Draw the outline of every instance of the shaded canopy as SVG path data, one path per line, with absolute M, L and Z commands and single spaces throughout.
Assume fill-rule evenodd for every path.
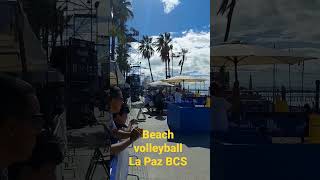
M 148 86 L 153 87 L 171 87 L 175 86 L 166 82 L 160 81 L 154 81 L 156 82 L 152 82 L 148 84 Z
M 224 44 L 212 47 L 211 46 L 210 52 L 211 50 L 211 56 L 210 60 L 211 62 L 211 66 L 234 66 L 235 64 L 240 65 L 257 65 L 278 64 L 291 64 L 289 65 L 300 63 L 301 61 L 315 59 L 317 59 L 313 57 L 309 57 L 298 54 L 288 52 L 275 49 L 258 46 L 239 43 L 233 43 L 229 44 Z
M 171 78 L 163 80 L 162 80 L 163 82 L 172 83 L 190 82 L 204 82 L 207 80 L 202 78 L 197 78 L 189 76 L 176 76 Z

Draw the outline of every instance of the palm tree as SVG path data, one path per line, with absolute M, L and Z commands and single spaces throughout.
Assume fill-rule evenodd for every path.
M 170 62 L 170 44 L 172 40 L 171 37 L 170 33 L 169 33 L 165 32 L 167 33 L 161 34 L 159 36 L 155 44 L 157 52 L 161 53 L 160 54 L 161 59 L 165 64 L 165 68 L 166 78 L 168 78 L 168 64 L 166 63 Z
M 170 60 L 171 62 L 169 53 L 171 52 L 172 55 L 173 53 L 173 46 L 174 45 L 170 44 L 169 49 L 170 49 L 168 53 L 168 62 L 167 60 L 168 66 L 167 64 L 168 70 L 168 74 L 170 78 L 172 75 L 171 71 L 170 70 Z M 173 71 L 173 66 L 172 69 Z M 173 59 L 172 60 L 173 62 Z
M 117 61 L 119 68 L 121 72 L 124 76 L 130 71 L 130 66 L 128 62 L 128 59 L 130 56 L 128 52 L 129 50 L 129 46 L 127 46 L 119 44 L 116 49 L 117 57 Z
M 180 67 L 181 65 L 180 74 L 181 76 L 183 68 L 183 67 L 185 60 L 185 56 L 188 52 L 188 49 L 183 49 L 181 50 L 182 56 L 182 60 L 180 60 L 179 65 Z
M 227 24 L 224 40 L 225 43 L 228 40 L 231 24 L 233 12 L 236 4 L 236 0 L 223 0 L 223 1 L 219 9 L 217 14 L 223 15 L 227 12 Z
M 150 58 L 153 56 L 154 52 L 154 50 L 152 46 L 152 37 L 144 36 L 143 35 L 143 39 L 140 42 L 139 48 L 139 52 L 142 54 L 142 57 L 148 60 L 149 68 L 152 82 L 154 81 L 152 71 L 150 62 Z
M 31 25 L 33 31 L 38 38 L 42 41 L 42 47 L 48 51 L 49 43 L 49 37 L 51 37 L 51 44 L 52 48 L 56 46 L 57 39 L 60 35 L 60 40 L 62 45 L 63 33 L 66 22 L 71 21 L 72 15 L 64 16 L 64 12 L 66 9 L 65 5 L 61 5 L 57 7 L 57 0 L 23 0 L 23 8 L 27 15 L 29 21 Z
M 124 33 L 125 29 L 125 22 L 129 19 L 133 18 L 133 13 L 131 9 L 131 2 L 130 2 L 126 0 L 113 0 L 111 1 L 112 5 L 113 16 L 112 21 L 112 27 L 113 25 L 111 36 L 112 36 L 111 43 L 111 56 L 114 61 L 115 55 L 115 48 L 116 38 L 116 34 L 123 33 Z

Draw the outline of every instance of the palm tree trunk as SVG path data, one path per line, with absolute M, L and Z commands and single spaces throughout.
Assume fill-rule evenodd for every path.
M 182 58 L 184 58 L 182 60 L 180 72 L 180 76 L 182 73 L 183 66 L 184 64 L 184 60 L 185 56 L 183 54 Z
M 228 18 L 226 31 L 225 33 L 224 42 L 227 42 L 229 35 L 231 25 L 232 17 L 234 9 L 236 2 L 236 0 L 232 0 L 231 4 L 230 5 L 230 9 L 228 14 Z
M 168 67 L 168 77 L 171 77 L 171 75 L 170 75 L 171 73 L 170 73 L 170 58 L 168 57 L 167 63 L 169 64 L 167 66 Z M 169 56 L 169 55 L 168 55 Z
M 152 82 L 154 82 L 152 71 L 151 69 L 150 58 L 148 58 L 148 61 L 150 73 Z
M 165 61 L 165 68 L 166 80 L 168 78 L 167 69 L 167 61 Z

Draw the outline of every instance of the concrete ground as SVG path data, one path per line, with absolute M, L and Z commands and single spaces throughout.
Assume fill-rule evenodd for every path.
M 159 155 L 158 153 L 136 153 L 133 148 L 130 148 L 130 154 L 137 155 L 142 161 L 145 157 L 149 157 L 153 159 L 163 159 L 166 157 L 187 157 L 187 166 L 183 167 L 165 166 L 166 165 L 158 167 L 149 165 L 137 167 L 131 166 L 128 173 L 136 174 L 140 176 L 140 179 L 151 180 L 165 180 L 169 179 L 176 180 L 206 180 L 210 179 L 210 140 L 209 135 L 203 134 L 194 134 L 184 135 L 174 134 L 175 138 L 173 140 L 161 139 L 140 139 L 134 143 L 134 146 L 144 145 L 147 143 L 151 143 L 155 145 L 162 145 L 165 143 L 168 145 L 174 145 L 178 143 L 183 143 L 183 153 L 167 153 Z M 156 117 L 158 116 L 151 116 L 146 114 L 146 118 L 145 122 L 139 122 L 138 127 L 154 132 L 163 132 L 168 130 L 168 128 L 166 116 Z M 133 104 L 130 114 L 130 119 L 136 119 L 140 104 Z M 135 179 L 130 177 L 127 179 Z
M 174 145 L 178 143 L 183 143 L 182 153 L 165 153 L 160 155 L 156 153 L 138 153 L 134 152 L 134 148 L 129 148 L 129 154 L 139 156 L 137 157 L 143 161 L 144 157 L 149 157 L 153 159 L 164 159 L 167 157 L 187 157 L 187 166 L 183 167 L 165 166 L 165 165 L 158 167 L 149 165 L 145 166 L 129 166 L 129 174 L 134 174 L 139 176 L 140 180 L 206 180 L 210 179 L 210 142 L 209 135 L 193 134 L 192 133 L 188 135 L 184 135 L 174 134 L 175 138 L 172 140 L 163 139 L 159 140 L 149 139 L 140 139 L 135 142 L 134 146 L 144 145 L 147 143 L 151 143 L 154 145 L 162 145 L 165 143 L 168 145 Z M 80 180 L 84 180 L 93 150 L 88 147 L 81 147 L 70 149 L 70 153 L 73 158 L 66 159 L 66 164 L 68 167 L 64 171 L 64 179 Z M 168 130 L 166 116 L 156 117 L 158 116 L 151 116 L 146 114 L 146 120 L 143 122 L 139 122 L 137 126 L 144 129 L 154 132 L 163 132 Z M 141 103 L 131 104 L 131 111 L 129 115 L 129 119 L 137 119 L 137 116 Z M 101 166 L 97 168 L 93 180 L 99 180 L 106 179 L 106 175 Z M 99 121 L 103 121 L 103 117 L 99 117 L 99 112 L 96 108 L 95 114 Z M 101 127 L 92 127 L 92 131 L 96 128 L 97 132 L 101 131 Z M 90 136 L 87 129 L 83 136 Z M 129 175 L 128 180 L 137 179 L 134 177 L 130 177 Z

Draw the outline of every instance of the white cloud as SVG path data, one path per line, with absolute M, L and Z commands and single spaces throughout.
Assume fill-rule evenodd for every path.
M 289 48 L 297 53 L 301 53 L 308 56 L 320 57 L 320 27 L 318 22 L 320 17 L 320 13 L 318 10 L 320 7 L 320 1 L 284 0 L 242 0 L 237 2 L 234 12 L 229 36 L 229 40 L 239 40 L 254 44 L 272 47 L 275 42 L 276 48 L 287 49 Z M 216 0 L 214 6 L 213 18 L 211 18 L 212 29 L 212 43 L 219 43 L 223 41 L 227 20 L 226 16 L 217 16 L 217 12 L 222 0 Z M 239 67 L 239 71 L 241 70 L 253 72 L 255 77 L 256 83 L 260 83 L 259 85 L 263 86 L 272 85 L 272 79 L 270 76 L 272 73 L 272 66 L 255 66 L 253 67 Z M 319 61 L 315 60 L 306 62 L 305 67 L 305 72 L 319 77 Z M 288 81 L 288 66 L 278 66 L 279 74 L 278 79 L 283 82 Z M 240 83 L 247 83 L 249 78 L 249 74 L 242 71 L 239 75 L 240 80 L 244 81 Z M 305 78 L 305 84 L 313 86 L 315 78 L 310 76 Z M 300 73 L 292 73 L 292 82 L 299 83 Z M 291 69 L 292 72 L 301 72 L 301 66 L 297 66 Z M 233 72 L 233 68 L 231 68 L 231 73 Z
M 181 48 L 188 49 L 189 52 L 186 55 L 185 63 L 183 67 L 182 75 L 188 75 L 197 76 L 209 79 L 210 67 L 210 31 L 195 32 L 194 30 L 187 30 L 182 36 L 178 37 L 173 37 L 173 52 L 180 52 Z M 165 64 L 160 60 L 159 53 L 155 52 L 154 56 L 150 59 L 152 71 L 155 80 L 165 79 Z M 143 59 L 137 50 L 139 45 L 138 43 L 132 43 L 132 51 L 130 54 L 130 63 L 134 64 L 140 61 L 144 68 L 142 71 L 145 75 L 149 76 L 150 75 L 148 63 L 146 59 Z M 178 75 L 180 72 L 180 66 L 177 65 L 182 58 L 173 58 L 174 75 Z M 170 72 L 172 67 L 172 62 L 170 62 Z M 154 40 L 155 40 L 157 36 L 153 36 Z
M 161 0 L 162 4 L 163 3 L 164 7 L 164 11 L 167 15 L 169 13 L 180 4 L 180 0 Z

